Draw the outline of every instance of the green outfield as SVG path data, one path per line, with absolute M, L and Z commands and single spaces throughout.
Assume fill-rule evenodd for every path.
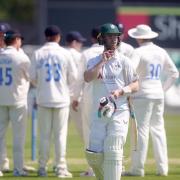
M 162 179 L 171 180 L 176 180 L 180 179 L 180 139 L 179 141 L 180 133 L 180 115 L 166 115 L 165 118 L 165 122 L 167 133 L 168 144 L 169 162 L 169 177 L 159 177 L 155 175 L 155 163 L 153 159 L 152 146 L 151 142 L 149 149 L 147 163 L 145 167 L 146 171 L 146 176 L 143 178 L 146 180 L 164 180 Z M 72 121 L 69 126 L 68 145 L 67 150 L 67 157 L 69 169 L 73 174 L 75 180 L 83 180 L 87 179 L 92 180 L 96 178 L 91 178 L 79 177 L 79 173 L 86 169 L 87 165 L 85 159 L 83 145 L 78 134 L 74 127 Z M 29 119 L 28 127 L 27 142 L 26 140 L 25 155 L 26 165 L 31 166 L 37 168 L 37 161 L 33 162 L 31 159 L 31 122 Z M 16 178 L 12 176 L 12 172 L 4 174 L 3 180 L 9 180 L 13 179 L 14 180 L 18 179 L 25 180 L 23 179 L 36 180 L 45 179 L 43 178 L 39 178 L 36 173 L 30 173 L 28 177 L 22 178 Z M 12 137 L 9 129 L 7 136 L 7 140 L 8 154 L 11 160 L 11 170 L 12 168 Z M 48 180 L 57 179 L 54 175 L 52 171 L 53 149 L 51 151 L 48 173 Z M 129 165 L 129 159 L 128 157 L 130 150 L 129 151 L 130 144 L 129 136 L 125 148 L 125 164 L 127 169 Z M 130 180 L 135 179 L 133 180 L 143 179 L 140 177 L 121 177 L 125 180 Z

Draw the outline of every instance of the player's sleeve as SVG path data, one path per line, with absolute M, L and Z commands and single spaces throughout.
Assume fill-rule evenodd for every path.
M 127 44 L 127 53 L 128 51 L 127 57 L 129 57 L 131 59 L 134 53 L 134 47 L 129 44 Z
M 21 54 L 22 62 L 20 66 L 22 71 L 23 71 L 24 76 L 27 81 L 30 81 L 30 70 L 31 62 L 28 56 L 24 53 L 25 54 Z
M 86 70 L 89 70 L 95 67 L 95 65 L 97 65 L 99 61 L 101 61 L 102 58 L 98 58 L 98 56 L 96 57 L 92 58 L 88 60 L 86 68 Z M 100 55 L 99 56 L 103 56 L 101 55 Z
M 75 100 L 80 100 L 82 95 L 82 91 L 84 83 L 84 72 L 86 68 L 86 59 L 83 53 L 81 56 L 79 65 L 78 70 L 78 75 L 76 83 L 75 82 L 73 89 L 74 87 L 74 96 L 76 97 L 73 97 L 77 99 Z
M 179 76 L 179 74 L 178 70 L 175 65 L 174 63 L 166 51 L 165 52 L 165 61 L 164 68 L 167 75 L 166 77 L 167 77 L 163 83 L 163 90 L 166 91 L 170 88 Z
M 139 55 L 138 50 L 134 50 L 132 55 L 130 59 L 131 59 L 131 62 L 134 68 L 134 69 L 138 69 L 137 68 L 140 62 L 140 53 Z
M 69 56 L 68 59 L 68 82 L 71 83 L 74 81 L 76 81 L 78 77 L 77 69 L 75 64 L 71 56 Z
M 128 58 L 126 58 L 125 63 L 125 67 L 124 67 L 126 71 L 126 76 L 128 84 L 129 84 L 138 80 L 139 80 L 139 77 L 133 65 L 132 64 L 131 60 Z
M 78 75 L 78 70 L 77 70 L 75 62 L 74 62 L 72 57 L 68 52 L 66 57 L 67 59 L 68 64 L 67 62 L 67 67 L 68 71 L 67 72 L 68 84 L 70 91 L 70 95 L 72 99 L 77 99 L 78 97 L 77 85 Z

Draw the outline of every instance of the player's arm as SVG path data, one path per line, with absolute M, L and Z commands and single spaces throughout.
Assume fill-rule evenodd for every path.
M 165 81 L 163 83 L 163 90 L 166 91 L 173 85 L 178 78 L 179 77 L 179 73 L 178 70 L 173 62 L 173 61 L 166 52 L 165 56 L 166 54 L 166 59 L 164 67 L 165 69 L 166 74 L 167 72 L 167 77 Z
M 30 77 L 29 73 L 30 69 L 30 61 L 28 61 L 23 63 L 22 62 L 21 67 L 23 71 L 24 76 L 27 81 L 30 81 Z
M 131 61 L 128 60 L 130 59 L 126 59 L 124 62 L 124 68 L 122 72 L 123 72 L 123 77 L 125 82 L 125 86 L 116 90 L 112 91 L 111 94 L 116 98 L 117 98 L 121 96 L 129 96 L 133 93 L 137 92 L 139 89 L 139 79 L 138 74 L 137 74 L 135 69 L 133 67 Z
M 115 51 L 108 50 L 106 51 L 104 51 L 101 57 L 101 59 L 96 65 L 91 68 L 90 68 L 84 72 L 84 80 L 87 82 L 89 82 L 97 78 L 98 78 L 98 77 L 100 74 L 101 69 L 104 64 L 113 56 L 114 52 Z
M 132 63 L 134 69 L 138 69 L 137 68 L 140 62 L 140 58 L 141 58 L 137 50 L 134 50 L 134 51 L 130 59 L 131 59 L 131 63 Z
M 129 96 L 133 93 L 137 92 L 139 89 L 139 82 L 140 81 L 136 80 L 134 81 L 128 85 L 124 87 L 121 89 L 117 89 L 111 92 L 111 93 L 114 97 L 116 99 L 120 97 L 121 96 Z
M 93 67 L 92 68 L 85 71 L 84 74 L 84 79 L 86 82 L 90 82 L 91 81 L 99 76 L 100 70 L 102 67 L 104 63 L 103 59 Z
M 29 70 L 30 77 L 30 81 L 33 86 L 36 86 L 37 84 L 37 79 L 36 64 L 36 52 L 35 52 L 32 57 L 31 61 L 30 72 Z
M 81 98 L 82 94 L 81 92 L 83 91 L 84 85 L 84 81 L 83 74 L 86 68 L 86 65 L 85 65 L 87 61 L 85 56 L 82 52 L 80 63 L 81 62 L 79 65 L 78 72 L 78 79 L 76 83 L 76 88 L 78 91 L 78 96 L 76 96 L 76 99 L 73 99 L 71 105 L 73 110 L 77 112 L 78 111 L 79 103 L 79 102 Z

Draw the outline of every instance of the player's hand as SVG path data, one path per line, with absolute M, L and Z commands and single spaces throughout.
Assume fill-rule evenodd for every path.
M 108 51 L 104 51 L 102 55 L 103 56 L 103 60 L 106 61 L 107 61 L 113 57 L 114 55 L 114 50 L 106 50 Z
M 120 89 L 116 89 L 118 90 L 111 91 L 111 96 L 112 96 L 116 99 L 123 95 L 123 91 Z
M 77 100 L 73 100 L 72 104 L 71 105 L 73 110 L 77 112 L 78 112 L 78 108 L 79 102 Z

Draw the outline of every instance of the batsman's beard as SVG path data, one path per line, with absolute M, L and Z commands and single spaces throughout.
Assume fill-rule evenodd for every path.
M 106 50 L 111 50 L 115 51 L 116 48 L 117 50 L 118 45 L 117 40 L 114 40 L 114 42 L 113 40 L 111 44 L 106 42 L 104 44 Z

